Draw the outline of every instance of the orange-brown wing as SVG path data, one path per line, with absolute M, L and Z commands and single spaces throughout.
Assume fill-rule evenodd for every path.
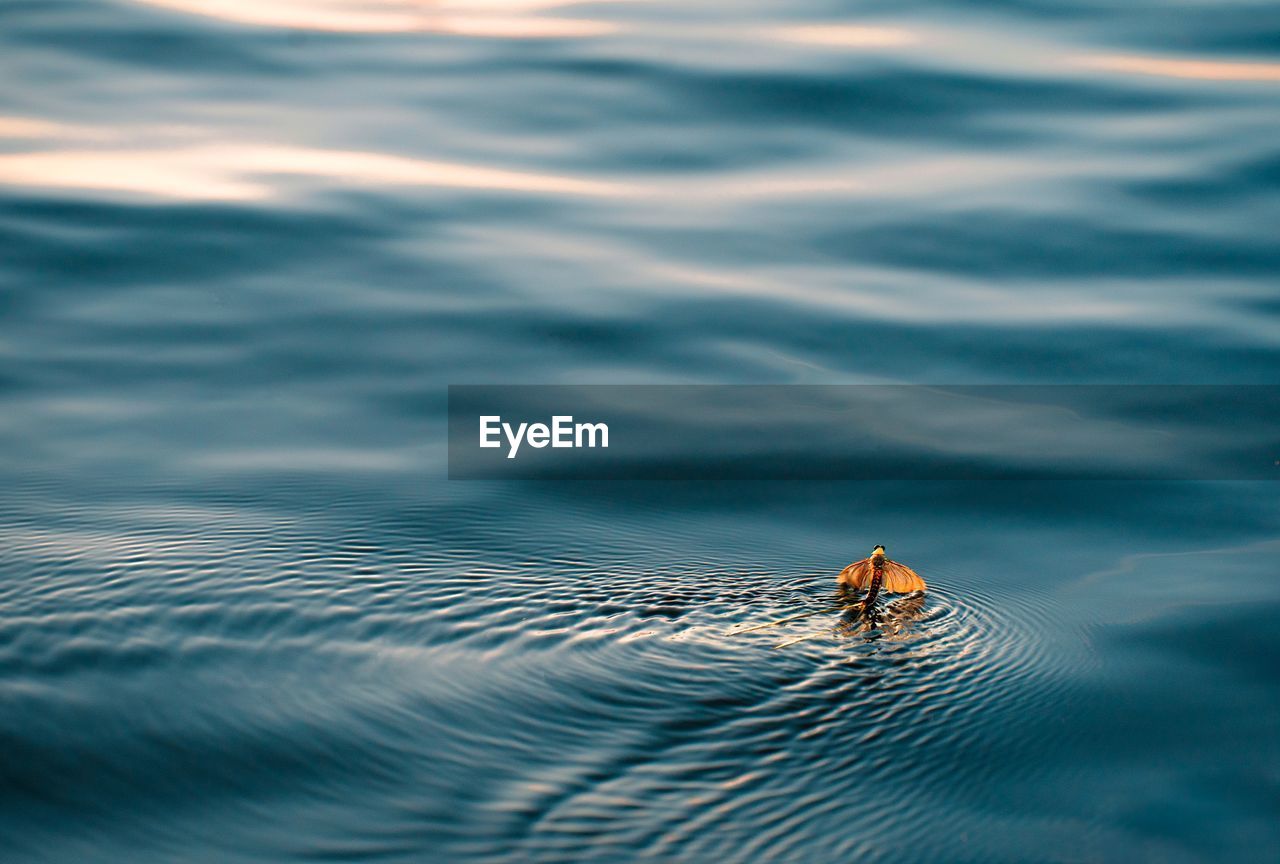
M 926 585 L 923 579 L 912 569 L 899 563 L 886 559 L 884 569 L 883 590 L 892 593 L 906 593 L 926 590 Z
M 838 576 L 838 581 L 858 590 L 864 588 L 869 584 L 872 573 L 872 566 L 869 558 L 848 565 Z

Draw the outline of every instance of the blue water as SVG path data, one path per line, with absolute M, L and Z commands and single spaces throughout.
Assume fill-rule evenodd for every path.
M 0 854 L 4 862 L 769 862 L 1274 861 L 1280 859 L 1280 497 L 1272 482 L 515 483 L 445 480 L 446 384 L 617 383 L 1280 384 L 1280 6 L 1253 2 L 979 3 L 328 2 L 7 0 L 0 7 Z M 831 613 L 744 634 L 737 630 L 829 604 L 837 571 L 879 542 L 930 582 L 925 602 L 864 631 Z

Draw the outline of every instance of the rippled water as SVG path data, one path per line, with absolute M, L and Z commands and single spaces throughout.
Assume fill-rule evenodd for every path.
M 1278 495 L 1270 482 L 549 483 L 445 481 L 445 385 L 453 383 L 1276 383 L 1280 352 L 1280 11 L 1265 3 L 687 4 L 481 0 L 466 2 L 70 0 L 0 4 L 0 860 L 20 862 L 505 861 L 1274 861 L 1280 854 Z M 923 573 L 931 588 L 868 631 L 830 611 L 836 571 L 876 543 Z

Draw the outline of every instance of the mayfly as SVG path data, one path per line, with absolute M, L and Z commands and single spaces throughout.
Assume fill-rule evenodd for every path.
M 911 568 L 886 558 L 884 545 L 876 545 L 869 557 L 848 565 L 838 576 L 838 582 L 842 587 L 855 590 L 867 589 L 867 593 L 861 604 L 863 614 L 871 609 L 881 590 L 891 593 L 908 593 L 927 590 L 927 586 L 923 579 Z
M 882 590 L 888 593 L 902 593 L 923 592 L 928 589 L 923 579 L 911 568 L 886 558 L 884 545 L 876 545 L 869 557 L 853 563 L 842 570 L 837 578 L 842 593 L 867 589 L 866 597 L 850 606 L 846 603 L 788 617 L 742 629 L 731 631 L 735 635 L 761 630 L 826 613 L 840 611 L 852 611 L 855 622 L 865 617 L 874 622 L 873 616 L 868 615 Z M 784 647 L 822 634 L 812 634 L 774 647 Z M 920 604 L 914 604 L 909 611 L 918 615 Z

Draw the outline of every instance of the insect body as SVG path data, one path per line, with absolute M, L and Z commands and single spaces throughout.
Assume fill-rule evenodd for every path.
M 838 605 L 785 617 L 777 620 L 730 631 L 734 635 L 764 630 L 835 611 L 853 612 L 853 617 L 838 629 L 846 629 L 855 623 L 863 629 L 876 627 L 881 619 L 877 614 L 869 614 L 881 590 L 889 593 L 916 594 L 889 605 L 885 620 L 893 625 L 893 632 L 899 632 L 911 620 L 919 616 L 924 603 L 925 582 L 913 569 L 886 558 L 884 546 L 876 545 L 869 557 L 849 565 L 838 576 L 841 596 L 850 591 L 867 590 L 865 598 L 851 606 L 846 596 L 838 597 Z M 774 646 L 785 647 L 823 634 L 811 634 Z
M 862 602 L 862 612 L 869 610 L 882 589 L 889 593 L 907 593 L 926 590 L 926 583 L 912 568 L 886 558 L 883 545 L 876 545 L 869 557 L 849 565 L 839 574 L 838 581 L 842 587 L 857 590 L 866 589 L 867 593 Z

